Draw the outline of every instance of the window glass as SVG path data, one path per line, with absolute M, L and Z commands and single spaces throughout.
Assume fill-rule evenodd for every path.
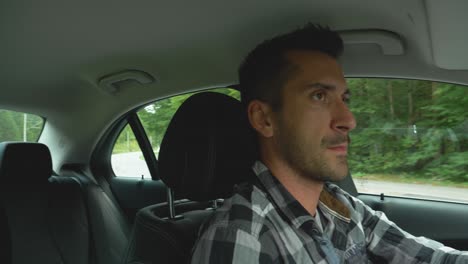
M 114 146 L 111 161 L 112 168 L 116 176 L 135 177 L 149 179 L 151 178 L 146 162 L 134 134 L 129 125 L 127 125 L 120 134 Z M 188 93 L 163 99 L 150 104 L 141 109 L 137 113 L 153 148 L 156 159 L 159 153 L 159 147 L 168 125 L 172 117 L 181 104 L 189 97 L 196 93 Z M 240 100 L 239 92 L 233 89 L 225 88 L 210 89 L 211 92 L 217 92 L 229 95 Z
M 127 125 L 121 132 L 114 146 L 111 158 L 111 163 L 115 176 L 135 177 L 139 178 L 152 179 L 146 162 L 132 130 L 129 125 Z
M 0 142 L 7 141 L 16 141 L 33 142 L 37 142 L 42 131 L 44 124 L 44 119 L 41 117 L 35 115 L 0 109 Z
M 196 93 L 189 93 L 160 100 L 146 106 L 137 113 L 140 119 L 152 145 L 156 158 L 158 157 L 160 144 L 169 123 L 172 117 L 181 104 L 189 97 Z M 240 100 L 240 95 L 238 91 L 230 88 L 219 88 L 208 90 L 211 92 L 216 92 L 228 95 Z
M 427 81 L 409 80 L 352 78 L 347 81 L 352 94 L 350 107 L 357 121 L 357 127 L 351 134 L 351 143 L 349 153 L 349 166 L 357 188 L 360 193 L 380 194 L 418 198 L 462 202 L 468 203 L 468 87 Z

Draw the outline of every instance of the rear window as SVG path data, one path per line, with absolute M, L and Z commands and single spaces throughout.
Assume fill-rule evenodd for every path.
M 137 113 L 153 147 L 156 158 L 158 158 L 159 152 L 159 148 L 166 130 L 172 117 L 183 102 L 191 96 L 200 92 L 189 93 L 175 96 L 160 100 L 148 105 L 139 111 Z M 236 90 L 229 88 L 214 88 L 216 89 L 204 90 L 207 91 L 221 93 L 232 97 L 240 101 L 240 93 Z
M 139 118 L 151 144 L 155 157 L 158 158 L 160 145 L 168 125 L 172 117 L 183 102 L 192 95 L 199 92 L 194 92 L 175 96 L 162 99 L 145 106 L 137 112 Z M 151 178 L 148 167 L 131 127 L 128 124 L 121 132 L 114 146 L 111 158 L 112 167 L 115 175 L 121 177 Z M 208 91 L 220 93 L 228 95 L 240 101 L 240 95 L 238 91 L 230 88 L 217 88 L 208 90 Z
M 44 124 L 44 119 L 38 116 L 30 114 L 0 109 L 0 142 L 7 141 L 16 141 L 33 142 L 37 142 L 42 131 Z

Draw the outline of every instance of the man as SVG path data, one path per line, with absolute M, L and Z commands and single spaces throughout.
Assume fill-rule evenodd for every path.
M 383 213 L 374 211 L 330 182 L 341 180 L 348 174 L 347 151 L 349 140 L 349 132 L 355 128 L 356 122 L 347 105 L 350 95 L 338 60 L 344 45 L 338 34 L 320 26 L 308 25 L 301 29 L 269 40 L 256 47 L 247 57 L 239 71 L 243 102 L 251 125 L 258 135 L 259 159 L 253 166 L 256 177 L 250 182 L 237 185 L 235 193 L 201 230 L 201 236 L 194 249 L 192 263 L 388 263 L 468 263 L 468 254 L 457 251 L 425 238 L 417 238 L 403 231 L 385 217 Z

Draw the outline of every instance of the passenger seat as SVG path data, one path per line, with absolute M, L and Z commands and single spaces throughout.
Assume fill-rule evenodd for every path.
M 251 166 L 255 158 L 253 135 L 250 130 L 241 103 L 235 99 L 226 95 L 212 92 L 204 92 L 192 96 L 185 101 L 177 111 L 171 121 L 161 144 L 159 159 L 159 169 L 161 178 L 169 188 L 169 217 L 163 217 L 158 213 L 163 205 L 159 204 L 141 209 L 137 214 L 131 239 L 125 263 L 156 263 L 161 264 L 188 263 L 190 259 L 192 248 L 196 240 L 200 225 L 210 217 L 216 208 L 215 202 L 213 208 L 202 208 L 185 212 L 179 210 L 173 203 L 174 194 L 181 198 L 186 198 L 193 201 L 203 202 L 231 196 L 235 184 L 243 181 L 252 176 Z

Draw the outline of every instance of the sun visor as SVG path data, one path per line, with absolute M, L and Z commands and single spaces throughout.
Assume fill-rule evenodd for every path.
M 437 0 L 426 0 L 427 13 L 434 63 L 437 67 L 452 70 L 464 70 L 468 69 L 468 32 L 466 28 L 468 24 L 468 1 L 462 0 L 443 1 Z

